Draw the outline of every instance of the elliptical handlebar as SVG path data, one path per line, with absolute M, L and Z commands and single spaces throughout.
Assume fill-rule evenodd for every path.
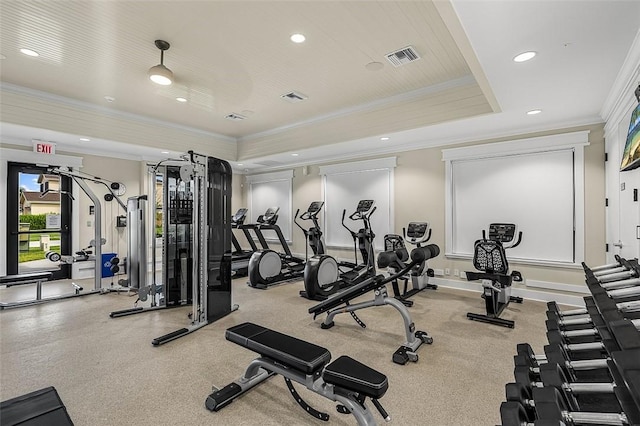
M 300 211 L 300 209 L 297 209 L 293 220 L 296 225 L 302 230 L 306 237 L 308 231 L 301 226 L 296 219 L 297 219 Z M 303 215 L 300 216 L 301 219 L 303 219 L 304 212 Z
M 349 216 L 350 219 L 355 221 L 356 220 L 368 220 L 373 213 L 374 213 L 377 208 L 377 206 L 375 206 L 369 211 L 368 215 L 366 212 L 362 212 L 357 210 Z M 345 212 L 346 214 L 346 209 Z

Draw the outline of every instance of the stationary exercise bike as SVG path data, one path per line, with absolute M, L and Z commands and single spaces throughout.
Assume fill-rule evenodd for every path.
M 282 282 L 295 280 L 303 277 L 306 259 L 293 256 L 279 227 L 275 222 L 266 225 L 262 224 L 257 227 L 257 231 L 261 232 L 266 229 L 274 230 L 285 252 L 279 253 L 269 249 L 257 251 L 250 257 L 248 271 L 250 287 L 263 289 Z M 322 233 L 317 221 L 317 216 L 324 203 L 320 202 L 313 202 L 300 218 L 304 220 L 312 220 L 314 226 L 306 231 L 297 221 L 299 209 L 293 219 L 297 226 L 303 230 L 305 237 L 315 254 L 319 255 L 324 253 L 324 246 L 321 240 Z
M 509 267 L 505 252 L 505 249 L 517 247 L 522 241 L 522 232 L 518 232 L 516 224 L 500 223 L 491 223 L 489 227 L 489 238 L 487 239 L 483 229 L 483 239 L 475 241 L 473 263 L 475 268 L 482 272 L 466 272 L 467 280 L 482 280 L 483 290 L 483 296 L 486 308 L 486 314 L 467 313 L 467 318 L 511 328 L 515 325 L 515 321 L 504 319 L 499 317 L 510 302 L 523 303 L 522 297 L 511 296 L 511 289 L 512 281 L 522 281 L 522 277 L 519 271 L 509 272 Z
M 349 231 L 354 241 L 355 262 L 338 262 L 334 257 L 327 255 L 319 255 L 311 257 L 306 263 L 304 270 L 304 282 L 305 290 L 300 292 L 300 295 L 308 299 L 321 301 L 340 290 L 360 283 L 370 277 L 374 277 L 376 273 L 374 257 L 373 244 L 375 235 L 371 229 L 370 218 L 376 209 L 374 200 L 360 200 L 354 213 L 348 217 L 352 220 L 363 220 L 363 227 L 356 232 L 345 225 L 346 210 L 343 210 L 341 223 L 343 227 Z M 361 252 L 362 263 L 358 263 L 357 249 Z
M 387 267 L 388 272 L 392 275 L 405 268 L 410 258 L 409 253 L 405 245 L 405 241 L 417 247 L 421 247 L 431 238 L 431 229 L 428 222 L 410 222 L 407 228 L 403 228 L 403 235 L 393 234 L 389 234 L 385 235 L 384 240 L 385 251 L 394 251 L 398 258 Z M 409 273 L 393 280 L 392 285 L 395 298 L 399 300 L 408 307 L 412 306 L 413 302 L 407 299 L 425 289 L 437 289 L 437 285 L 429 282 L 430 277 L 434 276 L 434 270 L 428 266 L 426 261 L 418 263 L 410 269 Z M 438 246 L 434 244 L 427 245 L 431 252 L 430 259 L 439 255 L 440 251 Z M 401 292 L 398 281 L 403 281 L 404 286 Z M 408 290 L 408 281 L 411 280 L 412 288 Z

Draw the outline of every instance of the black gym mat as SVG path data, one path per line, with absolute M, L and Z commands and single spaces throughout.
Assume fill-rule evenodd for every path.
M 16 425 L 33 426 L 73 426 L 73 423 L 69 416 L 63 403 L 54 387 L 47 387 L 6 401 L 0 402 L 0 426 L 12 426 Z

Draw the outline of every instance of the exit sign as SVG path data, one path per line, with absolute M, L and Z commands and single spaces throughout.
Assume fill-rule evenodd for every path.
M 38 153 L 50 155 L 55 154 L 55 143 L 41 141 L 37 140 L 33 140 L 33 151 Z

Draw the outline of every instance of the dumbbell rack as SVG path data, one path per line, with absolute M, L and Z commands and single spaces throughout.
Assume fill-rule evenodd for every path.
M 500 407 L 502 426 L 640 425 L 640 268 L 637 259 L 629 260 L 616 256 L 616 263 L 592 268 L 583 263 L 587 285 L 592 295 L 585 298 L 585 308 L 568 311 L 560 311 L 556 302 L 549 302 L 546 322 L 549 345 L 545 346 L 543 355 L 536 355 L 529 344 L 524 343 L 517 346 L 517 354 L 514 358 L 514 369 L 515 382 L 506 385 L 506 400 Z

